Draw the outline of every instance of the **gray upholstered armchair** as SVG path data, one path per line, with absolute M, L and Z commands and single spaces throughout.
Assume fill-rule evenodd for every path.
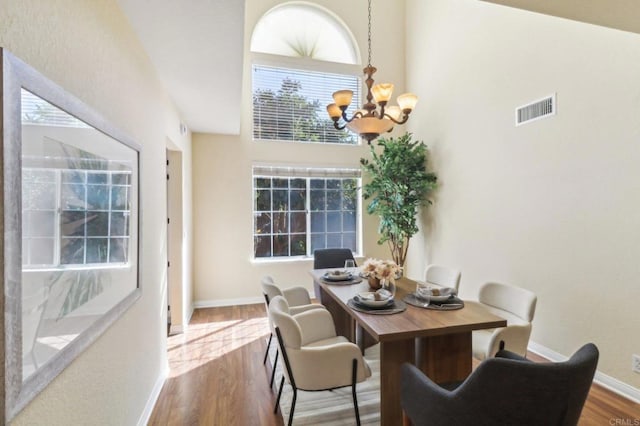
M 355 261 L 352 251 L 347 248 L 331 248 L 329 249 L 319 249 L 314 251 L 314 269 L 339 268 L 344 267 L 345 261 L 349 259 Z
M 281 381 L 274 411 L 277 410 L 285 379 L 291 384 L 293 395 L 288 425 L 292 424 L 298 390 L 311 391 L 326 390 L 351 386 L 356 419 L 356 424 L 360 424 L 356 393 L 356 383 L 364 381 L 371 375 L 371 371 L 363 357 L 358 346 L 350 342 L 344 336 L 337 336 L 331 314 L 325 310 L 311 310 L 291 316 L 286 300 L 282 296 L 277 296 L 269 303 L 269 314 L 275 329 L 282 358 L 284 375 Z
M 444 426 L 469 425 L 480 426 L 511 425 L 528 426 L 551 425 L 565 426 L 577 424 L 594 376 L 599 354 L 597 347 L 591 343 L 583 346 L 568 361 L 556 363 L 534 363 L 512 352 L 501 350 L 492 358 L 484 360 L 466 380 L 457 386 L 453 384 L 442 386 L 437 385 L 414 366 L 407 364 L 402 365 L 401 402 L 405 417 L 414 425 Z

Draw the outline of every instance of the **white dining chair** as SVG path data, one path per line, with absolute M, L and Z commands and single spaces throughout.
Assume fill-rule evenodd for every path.
M 277 412 L 285 380 L 291 385 L 293 393 L 288 425 L 292 425 L 298 390 L 309 391 L 329 390 L 349 386 L 351 387 L 356 420 L 356 424 L 360 425 L 359 414 L 356 391 L 356 384 L 365 380 L 371 376 L 371 370 L 362 355 L 359 347 L 344 337 L 336 335 L 335 327 L 332 316 L 328 311 L 316 309 L 292 315 L 284 297 L 276 296 L 269 305 L 269 315 L 274 326 L 282 358 L 283 374 L 273 412 Z
M 281 296 L 285 298 L 289 307 L 290 313 L 295 314 L 314 309 L 325 309 L 323 305 L 311 303 L 310 297 L 308 292 L 304 287 L 298 286 L 282 289 L 274 283 L 274 279 L 270 276 L 264 276 L 261 281 L 261 286 L 265 302 L 265 306 L 268 314 L 269 305 L 271 300 L 277 296 Z M 274 335 L 274 329 L 273 324 L 269 316 L 270 333 L 263 361 L 265 365 L 269 355 L 270 346 Z M 275 375 L 275 367 L 280 352 L 276 349 L 276 353 L 271 376 L 270 385 L 272 388 Z
M 425 282 L 432 283 L 444 287 L 453 288 L 457 294 L 458 291 L 461 277 L 461 271 L 449 267 L 433 264 L 431 264 L 426 267 L 425 274 Z
M 474 331 L 472 335 L 473 355 L 480 360 L 493 357 L 499 350 L 501 341 L 504 341 L 504 348 L 525 357 L 530 336 L 537 300 L 535 293 L 525 289 L 509 285 L 490 282 L 483 285 L 480 289 L 478 299 L 479 303 L 485 306 L 490 312 L 507 320 L 507 326 L 500 328 Z

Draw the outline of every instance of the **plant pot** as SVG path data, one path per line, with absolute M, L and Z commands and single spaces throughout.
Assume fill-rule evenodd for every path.
M 382 286 L 380 279 L 375 277 L 370 276 L 369 278 L 368 276 L 368 281 L 369 285 L 372 290 L 377 290 L 381 288 Z

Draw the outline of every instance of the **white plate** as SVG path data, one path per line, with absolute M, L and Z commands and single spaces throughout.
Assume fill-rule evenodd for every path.
M 348 271 L 344 270 L 333 270 L 335 271 L 330 271 L 325 273 L 323 276 L 324 279 L 331 281 L 342 281 L 349 280 L 352 278 L 352 274 Z
M 375 292 L 364 292 L 359 294 L 355 297 L 355 301 L 366 306 L 373 307 L 381 307 L 387 305 L 393 301 L 393 299 L 375 300 L 374 296 Z

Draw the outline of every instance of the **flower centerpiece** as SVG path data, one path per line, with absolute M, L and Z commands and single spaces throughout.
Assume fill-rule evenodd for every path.
M 368 278 L 369 284 L 372 289 L 378 289 L 382 287 L 384 282 L 394 284 L 397 277 L 401 276 L 402 268 L 393 261 L 389 260 L 382 260 L 369 258 L 364 263 L 362 267 L 362 276 Z

